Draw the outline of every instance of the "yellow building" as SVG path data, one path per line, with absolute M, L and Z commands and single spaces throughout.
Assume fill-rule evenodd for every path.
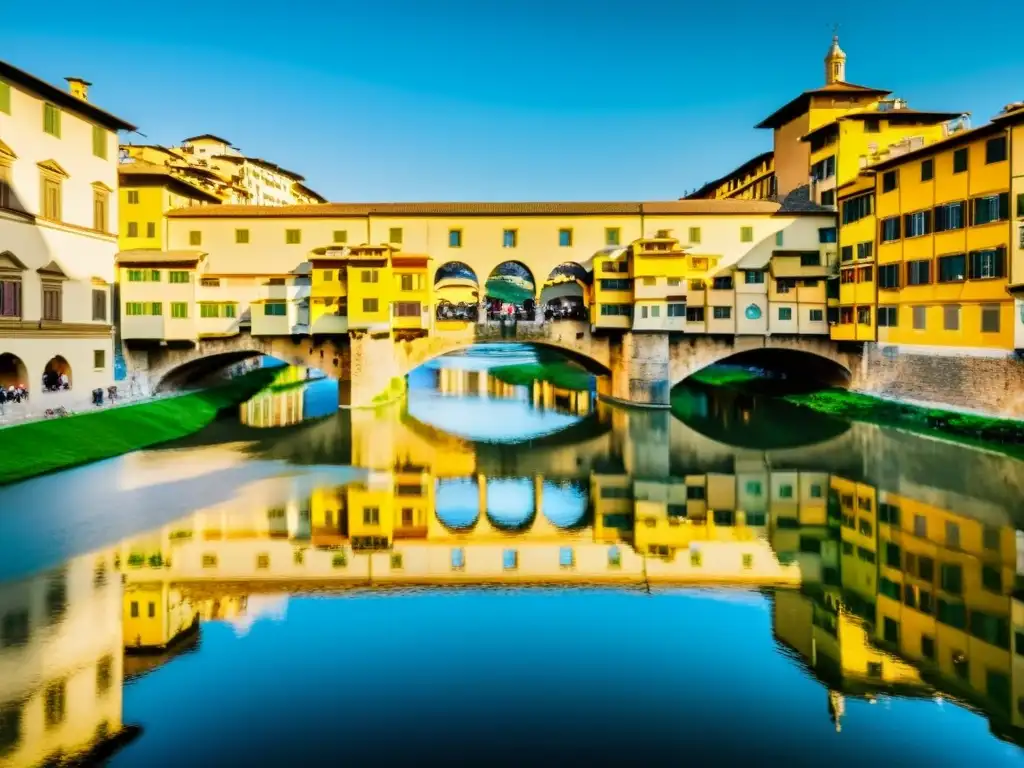
M 875 341 L 876 253 L 875 180 L 873 172 L 865 171 L 853 180 L 845 183 L 837 189 L 839 212 L 839 271 L 828 280 L 836 298 L 834 305 L 830 304 L 830 335 L 834 341 Z
M 724 176 L 708 183 L 686 195 L 682 199 L 750 199 L 761 200 L 774 198 L 776 191 L 776 184 L 774 170 L 774 151 L 768 151 L 754 157 Z
M 932 348 L 987 350 L 1009 352 L 1015 348 L 1014 302 L 1009 294 L 1009 255 L 1012 242 L 1010 197 L 1011 175 L 1009 144 L 1011 125 L 1024 120 L 1023 113 L 954 135 L 945 140 L 873 165 L 877 232 L 878 306 L 877 310 L 878 342 Z M 871 309 L 858 306 L 857 313 L 866 315 Z
M 167 211 L 196 205 L 217 204 L 221 202 L 217 195 L 192 183 L 187 177 L 173 174 L 167 167 L 140 161 L 132 163 L 119 165 L 119 209 L 118 244 L 121 251 L 152 249 L 160 250 L 164 248 L 167 223 L 165 217 Z

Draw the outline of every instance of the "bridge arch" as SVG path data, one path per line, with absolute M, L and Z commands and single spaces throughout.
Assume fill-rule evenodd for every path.
M 567 318 L 582 320 L 586 319 L 590 300 L 593 275 L 577 262 L 565 262 L 553 268 L 545 280 L 539 291 L 539 311 L 544 312 L 545 319 L 552 320 Z
M 726 340 L 698 337 L 673 344 L 670 353 L 670 367 L 671 387 L 676 386 L 697 373 L 715 364 L 732 364 L 762 368 L 801 380 L 827 386 L 849 387 L 857 374 L 857 358 L 826 338 L 773 336 L 738 337 Z
M 538 283 L 533 270 L 523 261 L 515 259 L 508 259 L 497 264 L 490 272 L 482 289 L 484 296 L 488 303 L 488 314 L 497 316 L 497 308 L 500 303 L 509 303 L 525 308 L 527 317 L 520 318 L 532 320 L 538 293 Z

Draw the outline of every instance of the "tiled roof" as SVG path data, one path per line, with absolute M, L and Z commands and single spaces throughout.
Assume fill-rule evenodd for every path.
M 777 110 L 758 124 L 755 128 L 778 128 L 807 111 L 813 96 L 826 96 L 830 94 L 866 95 L 883 96 L 888 95 L 891 91 L 863 86 L 850 83 L 839 82 L 813 89 L 804 92 Z

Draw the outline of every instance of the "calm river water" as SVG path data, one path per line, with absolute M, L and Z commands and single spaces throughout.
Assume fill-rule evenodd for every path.
M 406 401 L 375 411 L 336 411 L 337 387 L 327 379 L 261 395 L 230 417 L 181 442 L 0 489 L 0 766 L 32 766 L 83 757 L 115 766 L 334 764 L 717 764 L 1001 766 L 1024 762 L 1024 596 L 1021 592 L 1024 463 L 982 451 L 790 409 L 776 401 L 692 389 L 678 392 L 673 413 L 612 408 L 591 393 L 504 384 L 489 369 L 536 358 L 527 347 L 506 344 L 446 358 L 413 373 Z

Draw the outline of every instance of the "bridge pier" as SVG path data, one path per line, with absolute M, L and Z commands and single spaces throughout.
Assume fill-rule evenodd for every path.
M 670 404 L 671 381 L 670 372 L 670 353 L 669 334 L 665 332 L 643 333 L 626 332 L 619 337 L 612 339 L 609 348 L 611 376 L 611 399 L 634 406 L 657 408 L 668 408 Z

